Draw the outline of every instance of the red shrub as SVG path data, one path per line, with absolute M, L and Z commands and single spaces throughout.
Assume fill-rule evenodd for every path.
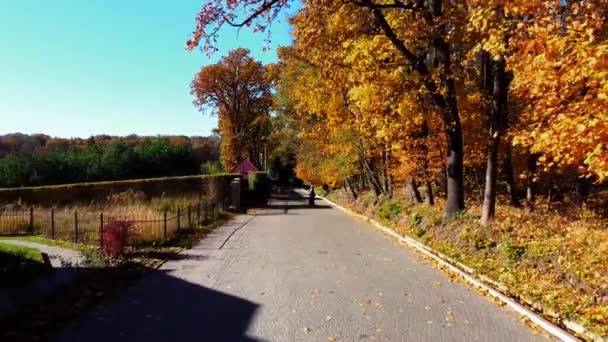
M 103 226 L 102 231 L 102 240 L 103 242 L 102 249 L 105 254 L 112 257 L 116 257 L 124 255 L 128 242 L 129 233 L 134 224 L 132 221 L 124 220 L 120 220 L 112 220 Z

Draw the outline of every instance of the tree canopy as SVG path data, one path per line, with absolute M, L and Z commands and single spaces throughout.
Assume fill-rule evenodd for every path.
M 448 218 L 465 208 L 465 189 L 482 188 L 484 201 L 482 222 L 489 223 L 494 216 L 497 188 L 504 183 L 512 204 L 518 205 L 523 197 L 516 189 L 526 187 L 526 203 L 533 209 L 535 192 L 553 187 L 555 177 L 573 177 L 579 196 L 590 182 L 598 184 L 606 180 L 608 168 L 608 39 L 608 1 L 524 1 L 480 0 L 465 2 L 440 1 L 306 0 L 292 21 L 294 41 L 292 46 L 280 52 L 278 90 L 291 101 L 289 111 L 298 124 L 297 174 L 311 182 L 350 186 L 353 194 L 364 185 L 377 194 L 391 196 L 396 184 L 405 185 L 413 201 L 432 197 L 433 186 L 446 195 L 445 212 Z M 217 1 L 206 2 L 196 20 L 197 26 L 187 46 L 190 50 L 199 45 L 213 53 L 219 28 L 228 25 L 266 31 L 274 18 L 293 2 L 285 0 Z M 426 197 L 417 193 L 420 184 L 424 184 Z
M 218 117 L 218 125 L 221 136 L 221 158 L 225 169 L 230 170 L 245 158 L 249 157 L 256 166 L 261 169 L 262 162 L 259 156 L 267 145 L 270 128 L 270 109 L 272 102 L 270 87 L 270 81 L 267 77 L 266 67 L 249 56 L 249 51 L 245 49 L 238 49 L 232 51 L 218 63 L 203 67 L 192 82 L 191 87 L 195 105 L 204 112 L 211 108 Z

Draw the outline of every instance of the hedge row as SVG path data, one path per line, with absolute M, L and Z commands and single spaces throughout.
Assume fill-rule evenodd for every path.
M 89 203 L 106 200 L 111 195 L 128 191 L 143 193 L 148 198 L 167 196 L 201 195 L 211 193 L 219 198 L 226 197 L 222 194 L 228 190 L 230 181 L 243 175 L 237 174 L 219 174 L 215 175 L 204 175 L 140 179 L 117 181 L 82 183 L 48 186 L 12 188 L 0 189 L 0 204 L 22 203 L 28 205 L 35 205 L 50 206 L 79 203 Z

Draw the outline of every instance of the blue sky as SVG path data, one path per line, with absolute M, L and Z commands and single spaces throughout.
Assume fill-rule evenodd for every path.
M 223 54 L 237 47 L 249 48 L 255 58 L 264 62 L 276 61 L 276 46 L 290 44 L 289 26 L 283 21 L 273 23 L 271 51 L 263 52 L 263 34 L 254 34 L 244 29 L 238 33 L 233 29 L 223 30 L 219 40 L 219 51 L 210 60 L 204 52 L 196 51 L 189 53 L 184 50 L 185 42 L 194 27 L 194 19 L 204 0 L 149 0 L 143 1 L 105 0 L 0 0 L 0 134 L 15 132 L 40 133 L 64 137 L 85 137 L 96 134 L 126 135 L 132 133 L 143 135 L 171 134 L 208 135 L 216 125 L 217 118 L 203 115 L 193 107 L 189 84 L 195 73 L 204 65 L 216 62 Z

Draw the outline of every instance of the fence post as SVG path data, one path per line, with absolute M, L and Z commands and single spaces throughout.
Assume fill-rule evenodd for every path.
M 33 208 L 31 205 L 29 212 L 30 216 L 29 229 L 29 233 L 32 234 L 34 233 L 34 221 L 33 212 Z
M 187 209 L 188 221 L 189 228 L 193 227 L 192 226 L 191 211 L 191 205 L 189 204 Z
M 177 212 L 177 231 L 180 231 L 181 215 L 181 208 L 178 207 Z
M 165 209 L 164 214 L 164 238 L 166 241 L 167 237 L 167 212 Z
M 75 236 L 75 242 L 78 243 L 78 214 L 76 210 L 74 212 L 74 218 Z
M 100 235 L 100 247 L 103 247 L 103 233 L 104 219 L 103 212 L 101 212 L 100 215 L 100 229 L 99 227 Z
M 55 239 L 55 231 L 54 208 L 51 208 L 51 239 Z

